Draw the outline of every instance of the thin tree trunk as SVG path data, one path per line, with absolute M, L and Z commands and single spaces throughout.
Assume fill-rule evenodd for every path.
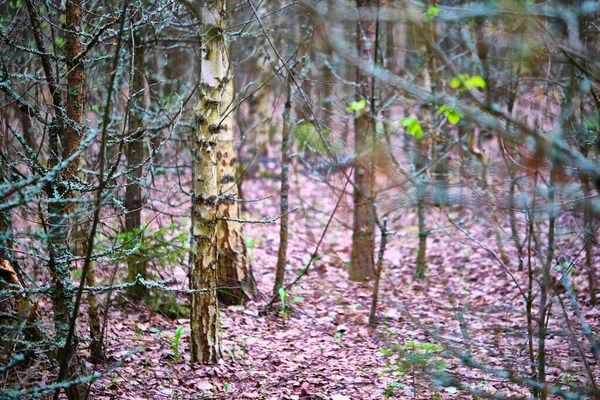
M 141 226 L 142 192 L 141 188 L 142 166 L 144 159 L 144 145 L 143 141 L 144 133 L 144 100 L 145 52 L 143 38 L 138 29 L 134 31 L 132 49 L 133 53 L 133 68 L 131 90 L 131 101 L 129 111 L 129 135 L 127 147 L 127 166 L 128 170 L 125 205 L 127 212 L 125 216 L 125 231 L 133 235 L 144 235 L 140 232 Z M 135 281 L 138 275 L 144 278 L 148 278 L 146 262 L 143 258 L 137 255 L 133 255 L 128 258 L 128 281 Z M 149 294 L 146 287 L 139 285 L 130 288 L 129 292 L 133 297 L 143 299 Z M 140 11 L 134 15 L 134 21 L 138 23 L 141 18 Z M 141 240 L 140 236 L 135 240 Z
M 381 276 L 383 265 L 383 260 L 389 234 L 387 230 L 387 223 L 384 219 L 383 223 L 378 221 L 378 224 L 381 234 L 380 244 L 375 272 L 375 279 L 372 296 L 371 310 L 370 311 L 369 322 L 372 326 L 377 324 L 377 312 L 378 296 Z M 373 212 L 375 213 L 378 211 L 374 210 Z M 374 217 L 377 217 L 376 213 Z
M 66 3 L 66 66 L 69 73 L 66 104 L 65 108 L 50 66 L 44 67 L 47 82 L 53 94 L 53 102 L 57 111 L 49 130 L 50 159 L 48 163 L 50 167 L 55 167 L 62 161 L 74 155 L 78 150 L 81 140 L 81 127 L 84 105 L 84 67 L 82 63 L 74 61 L 83 49 L 81 42 L 82 12 L 82 0 L 74 0 Z M 72 205 L 64 203 L 64 199 L 72 198 L 72 193 L 67 184 L 77 175 L 79 157 L 73 157 L 68 163 L 66 169 L 62 171 L 58 178 L 51 182 L 48 192 L 50 200 L 48 206 L 49 266 L 53 279 L 54 291 L 52 297 L 56 335 L 59 342 L 66 341 L 69 335 L 70 316 L 73 310 L 72 291 L 73 287 L 70 277 L 70 247 L 68 241 L 69 232 L 68 228 Z M 59 379 L 76 380 L 84 374 L 83 366 L 78 356 L 78 339 L 76 333 L 70 342 L 57 350 L 57 360 L 66 367 Z M 64 389 L 69 400 L 79 400 L 83 394 L 81 384 L 74 384 Z M 27 4 L 34 28 L 39 26 L 36 9 L 29 0 Z M 45 49 L 39 31 L 34 33 L 39 48 Z M 59 151 L 59 136 L 63 146 L 63 152 Z M 42 62 L 50 64 L 42 55 Z
M 595 277 L 596 273 L 595 265 L 593 261 L 593 250 L 595 239 L 595 234 L 593 213 L 593 205 L 589 197 L 591 196 L 591 189 L 588 175 L 582 175 L 580 177 L 585 198 L 584 209 L 584 219 L 583 223 L 584 227 L 585 268 L 587 269 L 590 301 L 592 306 L 597 305 L 597 286 Z
M 292 98 L 292 82 L 288 82 L 287 89 L 287 99 L 285 105 L 283 116 L 282 145 L 281 149 L 282 161 L 281 181 L 280 194 L 281 198 L 280 203 L 280 215 L 282 215 L 280 222 L 280 239 L 273 296 L 277 296 L 279 290 L 283 285 L 285 277 L 285 270 L 287 262 L 288 232 L 289 191 L 290 187 L 289 180 L 289 168 L 291 161 L 291 120 Z
M 534 233 L 535 203 L 536 199 L 535 192 L 537 189 L 537 171 L 535 177 L 534 195 L 531 203 L 532 205 L 528 212 L 528 216 L 527 259 L 528 283 L 526 304 L 527 326 L 528 349 L 532 380 L 537 380 L 537 371 L 535 363 L 534 340 L 533 315 L 533 303 L 534 299 L 533 288 L 534 279 L 533 275 L 532 254 L 532 241 Z M 537 388 L 532 388 L 532 396 L 537 397 L 538 393 Z
M 369 115 L 366 111 L 360 112 L 354 122 L 355 126 L 355 149 L 356 165 L 354 171 L 353 212 L 353 227 L 351 261 L 349 272 L 350 279 L 354 281 L 363 281 L 373 276 L 374 272 L 374 233 L 375 223 L 371 214 L 372 204 L 372 192 L 371 165 L 369 158 L 373 156 L 368 147 Z M 359 18 L 357 25 L 357 48 L 358 56 L 362 59 L 369 59 L 369 48 L 374 45 L 375 27 L 375 21 L 364 21 Z M 357 100 L 362 99 L 366 100 L 370 97 L 372 81 L 371 77 L 363 72 L 359 66 L 356 70 L 356 81 L 358 86 L 356 93 Z M 372 0 L 357 0 L 357 6 L 359 10 L 372 6 Z
M 92 363 L 97 364 L 104 362 L 106 359 L 104 349 L 98 302 L 96 295 L 92 290 L 87 293 L 89 326 L 91 339 L 90 350 L 90 359 Z M 96 287 L 95 276 L 95 263 L 90 260 L 91 264 L 86 277 L 86 283 L 88 287 Z
M 426 223 L 425 206 L 424 202 L 425 198 L 425 176 L 422 174 L 416 178 L 417 194 L 418 233 L 419 241 L 418 247 L 417 264 L 414 277 L 420 279 L 424 279 L 425 275 L 426 265 L 427 265 L 426 260 L 427 238 L 429 232 L 426 228 Z
M 6 259 L 10 259 L 10 254 L 13 244 L 12 216 L 10 208 L 0 211 L 0 263 Z M 10 183 L 10 175 L 7 167 L 8 157 L 6 142 L 6 138 L 3 132 L 0 132 L 0 184 Z
M 550 270 L 554 260 L 555 244 L 555 225 L 557 217 L 557 206 L 555 197 L 557 168 L 556 161 L 553 162 L 550 181 L 548 205 L 549 222 L 548 233 L 548 248 L 545 262 L 542 271 L 542 278 L 540 284 L 540 306 L 538 328 L 538 380 L 542 385 L 546 385 L 546 363 L 545 340 L 547 329 L 547 317 L 551 303 L 548 299 L 548 292 L 551 286 L 550 275 Z M 542 389 L 539 397 L 543 400 L 547 399 L 548 393 L 546 389 Z
M 515 207 L 515 196 L 516 178 L 512 175 L 510 184 L 509 195 L 509 217 L 511 232 L 511 238 L 517 250 L 518 258 L 519 256 L 518 265 L 518 270 L 522 271 L 524 267 L 523 250 L 523 244 L 519 238 L 518 230 Z

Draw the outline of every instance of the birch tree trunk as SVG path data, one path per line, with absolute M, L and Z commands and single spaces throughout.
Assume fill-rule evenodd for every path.
M 232 104 L 234 91 L 232 72 L 230 68 L 230 49 L 222 35 L 215 45 L 217 53 L 222 59 L 219 64 L 220 70 L 213 71 L 214 76 L 221 84 L 221 96 L 220 101 L 222 106 L 219 112 L 219 120 L 221 124 L 217 141 L 217 150 L 216 154 L 218 189 L 219 194 L 218 217 L 228 219 L 240 219 L 240 203 L 235 201 L 238 197 L 238 188 L 236 176 L 239 162 L 236 157 L 234 146 L 233 123 L 233 113 L 226 109 Z M 218 299 L 226 305 L 241 304 L 255 295 L 256 286 L 248 259 L 242 224 L 234 221 L 221 219 L 218 223 L 217 235 L 218 241 Z
M 218 144 L 223 136 L 223 131 L 232 128 L 226 126 L 222 120 L 225 110 L 229 105 L 227 91 L 229 83 L 229 63 L 223 33 L 223 17 L 225 13 L 225 0 L 205 1 L 202 11 L 203 37 L 203 59 L 201 67 L 200 98 L 196 111 L 198 123 L 192 151 L 193 174 L 194 172 L 192 208 L 193 256 L 193 267 L 190 280 L 191 289 L 195 291 L 192 295 L 191 320 L 192 363 L 216 363 L 221 356 L 217 299 L 218 235 L 219 226 L 218 219 L 219 204 L 218 177 Z

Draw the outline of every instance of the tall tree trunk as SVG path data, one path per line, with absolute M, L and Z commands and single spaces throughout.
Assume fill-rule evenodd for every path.
M 71 250 L 68 241 L 70 216 L 72 209 L 72 204 L 63 201 L 72 197 L 70 183 L 77 174 L 79 163 L 79 157 L 72 157 L 79 149 L 82 135 L 81 128 L 84 105 L 84 65 L 75 59 L 83 49 L 81 42 L 82 12 L 82 0 L 74 0 L 66 3 L 66 68 L 68 72 L 67 97 L 64 104 L 58 90 L 50 68 L 45 69 L 47 81 L 53 94 L 53 101 L 57 111 L 50 128 L 49 136 L 50 158 L 48 163 L 51 168 L 55 167 L 61 162 L 71 157 L 65 170 L 52 182 L 48 192 L 49 197 L 47 225 L 49 236 L 49 268 L 51 272 L 55 289 L 52 298 L 57 339 L 67 345 L 58 349 L 57 356 L 60 364 L 65 366 L 61 380 L 76 380 L 85 373 L 77 352 L 78 342 L 77 334 L 73 335 L 70 343 L 66 343 L 69 332 L 70 318 L 73 311 L 73 287 L 70 277 Z M 74 384 L 65 389 L 68 399 L 75 400 L 82 398 L 82 385 Z M 38 27 L 37 12 L 28 0 L 29 14 L 37 21 L 32 24 Z M 59 141 L 62 141 L 63 151 L 59 151 Z M 65 106 L 66 116 L 63 110 Z
M 213 0 L 205 2 L 202 12 L 204 57 L 201 66 L 200 99 L 197 110 L 198 127 L 195 136 L 192 158 L 194 174 L 192 206 L 192 214 L 194 263 L 190 281 L 191 289 L 195 291 L 192 295 L 191 322 L 192 362 L 215 363 L 221 358 L 217 295 L 218 237 L 219 222 L 218 217 L 219 202 L 217 160 L 218 146 L 223 130 L 232 128 L 224 125 L 222 119 L 229 105 L 227 96 L 229 73 L 229 61 L 224 37 L 223 20 L 226 9 L 224 0 Z
M 365 108 L 365 112 L 360 112 L 355 120 L 355 149 L 356 163 L 354 171 L 353 214 L 353 227 L 351 261 L 349 276 L 352 281 L 363 281 L 374 275 L 374 232 L 375 224 L 372 212 L 372 192 L 371 165 L 370 159 L 372 155 L 368 143 L 370 118 Z M 371 59 L 368 50 L 374 46 L 375 26 L 375 20 L 361 20 L 359 15 L 357 27 L 357 53 L 362 60 Z M 356 72 L 356 81 L 358 85 L 356 93 L 357 100 L 362 99 L 369 99 L 371 91 L 372 77 L 357 67 Z M 358 0 L 357 5 L 360 14 L 361 9 L 372 6 L 372 0 Z
M 221 84 L 221 107 L 220 114 L 228 113 L 226 117 L 221 116 L 216 155 L 218 188 L 219 196 L 218 217 L 223 219 L 219 220 L 217 230 L 218 252 L 218 299 L 225 304 L 231 305 L 244 303 L 248 299 L 254 296 L 256 289 L 256 285 L 248 259 L 242 223 L 230 220 L 240 218 L 240 204 L 237 200 L 238 195 L 236 173 L 239 165 L 234 147 L 233 122 L 233 113 L 226 109 L 232 102 L 234 93 L 232 76 L 229 65 L 229 49 L 224 40 L 219 51 L 222 58 L 220 71 L 214 71 L 214 76 Z
M 132 82 L 130 91 L 131 99 L 129 111 L 129 135 L 127 147 L 127 167 L 128 171 L 125 204 L 127 211 L 125 218 L 125 231 L 134 235 L 144 235 L 140 232 L 141 226 L 142 192 L 140 183 L 142 178 L 142 164 L 144 160 L 144 148 L 143 141 L 144 131 L 143 127 L 144 117 L 144 97 L 145 55 L 143 38 L 139 30 L 134 30 L 132 47 L 133 55 L 133 72 L 131 78 Z M 135 281 L 138 275 L 144 278 L 148 278 L 146 263 L 143 257 L 133 255 L 128 258 L 128 281 Z M 128 290 L 132 296 L 138 298 L 145 298 L 148 293 L 147 288 L 143 286 L 134 286 Z M 134 15 L 134 21 L 138 23 L 141 18 L 140 11 Z M 141 236 L 137 236 L 134 242 L 141 240 Z

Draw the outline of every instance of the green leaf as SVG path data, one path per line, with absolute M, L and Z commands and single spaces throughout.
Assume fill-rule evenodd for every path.
M 400 121 L 402 126 L 404 127 L 408 127 L 412 125 L 415 122 L 417 122 L 417 119 L 414 117 L 407 117 L 405 118 L 404 118 Z
M 438 115 L 442 113 L 446 116 L 449 122 L 454 125 L 458 123 L 462 117 L 462 114 L 456 110 L 453 109 L 444 104 L 437 110 L 436 115 Z
M 475 87 L 484 88 L 486 87 L 486 83 L 484 79 L 480 76 L 474 76 L 467 80 L 467 87 L 470 88 Z
M 359 112 L 364 109 L 365 109 L 366 105 L 366 100 L 364 99 L 362 99 L 358 101 L 353 101 L 347 108 L 346 110 L 349 111 L 354 111 L 358 113 Z
M 281 300 L 283 304 L 285 304 L 286 296 L 286 290 L 283 288 L 279 288 L 278 292 Z
M 292 299 L 292 303 L 297 303 L 302 301 L 305 299 L 302 297 L 295 297 Z
M 420 139 L 423 136 L 423 132 L 421 127 L 420 124 L 416 123 L 416 124 L 409 128 L 409 133 L 413 134 L 414 135 L 416 139 Z
M 451 386 L 444 389 L 447 393 L 453 394 L 456 394 L 458 391 L 459 390 L 455 387 Z
M 455 89 L 461 86 L 461 81 L 458 77 L 454 77 L 451 81 L 451 88 Z
M 430 20 L 438 16 L 439 14 L 439 8 L 436 6 L 430 6 L 426 12 L 425 15 L 425 19 Z
M 61 38 L 62 37 L 57 37 L 55 43 L 59 46 L 63 46 L 65 43 L 65 39 Z
M 448 112 L 447 116 L 448 120 L 451 124 L 455 125 L 460 121 L 461 117 L 461 115 L 457 112 L 453 110 L 452 110 Z
M 482 89 L 486 87 L 486 83 L 484 79 L 480 76 L 475 76 L 471 77 L 467 74 L 461 74 L 451 79 L 450 86 L 455 89 L 468 90 L 477 87 Z

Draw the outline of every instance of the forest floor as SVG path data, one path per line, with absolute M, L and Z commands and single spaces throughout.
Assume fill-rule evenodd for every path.
M 107 320 L 106 341 L 109 361 L 101 368 L 88 363 L 89 370 L 105 373 L 92 387 L 90 398 L 99 399 L 329 399 L 333 400 L 399 398 L 475 398 L 469 392 L 497 392 L 526 396 L 529 392 L 499 375 L 463 365 L 457 355 L 469 348 L 474 359 L 489 367 L 519 371 L 529 371 L 525 306 L 519 290 L 526 289 L 527 273 L 516 269 L 516 251 L 507 238 L 503 249 L 512 261 L 505 269 L 493 255 L 498 249 L 489 216 L 473 215 L 473 209 L 451 208 L 429 212 L 428 223 L 436 229 L 429 235 L 426 280 L 414 280 L 417 238 L 417 222 L 414 210 L 405 210 L 406 215 L 389 225 L 396 232 L 386 250 L 381 283 L 377 327 L 368 324 L 373 282 L 357 283 L 348 280 L 346 266 L 350 256 L 351 216 L 350 197 L 343 199 L 319 250 L 317 259 L 288 296 L 292 311 L 282 316 L 279 306 L 264 312 L 272 290 L 279 238 L 279 224 L 247 224 L 244 228 L 251 260 L 260 295 L 245 306 L 221 307 L 223 359 L 217 366 L 190 365 L 189 318 L 172 320 L 146 306 L 123 300 L 111 306 Z M 344 182 L 338 177 L 328 184 L 304 177 L 302 186 L 295 185 L 291 198 L 293 206 L 301 207 L 290 217 L 291 231 L 287 278 L 290 282 L 309 260 L 337 201 L 338 193 Z M 564 389 L 586 383 L 586 371 L 564 328 L 564 316 L 556 300 L 552 309 L 547 346 L 547 380 Z M 245 218 L 258 219 L 279 214 L 279 183 L 277 177 L 262 173 L 263 178 L 248 180 L 244 187 L 245 197 L 268 198 L 260 202 L 247 204 Z M 585 294 L 586 277 L 583 273 L 574 277 L 584 315 L 597 332 L 600 327 L 600 307 L 591 308 Z M 572 321 L 576 336 L 584 346 L 592 373 L 600 377 L 598 361 L 593 357 L 577 323 Z M 430 383 L 435 370 L 443 370 L 457 381 L 437 389 Z M 179 346 L 180 360 L 174 361 L 170 339 L 181 326 L 184 330 Z M 174 287 L 186 288 L 186 271 L 176 267 Z M 478 239 L 476 244 L 448 222 L 449 218 L 462 222 L 460 226 Z M 51 383 L 52 375 L 40 372 L 40 383 Z M 81 332 L 86 336 L 86 313 L 82 311 Z

